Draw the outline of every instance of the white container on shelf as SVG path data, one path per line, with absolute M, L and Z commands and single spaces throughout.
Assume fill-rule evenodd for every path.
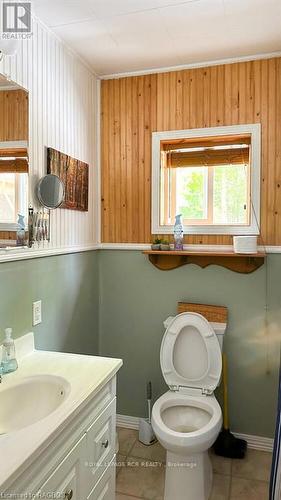
M 258 252 L 257 245 L 257 236 L 251 236 L 233 236 L 233 248 L 235 253 L 244 254 L 254 254 Z

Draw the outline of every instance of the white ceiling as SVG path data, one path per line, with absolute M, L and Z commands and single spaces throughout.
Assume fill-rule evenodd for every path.
M 281 51 L 281 0 L 125 0 L 33 0 L 34 13 L 61 38 L 88 62 L 98 75 L 104 75 L 181 65 Z

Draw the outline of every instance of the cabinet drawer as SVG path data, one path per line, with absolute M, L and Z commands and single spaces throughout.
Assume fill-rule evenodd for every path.
M 115 500 L 115 464 L 114 466 L 115 459 L 115 455 L 113 459 L 109 465 L 100 479 L 93 489 L 89 496 L 87 500 Z
M 87 496 L 88 492 L 86 487 L 86 470 L 85 466 L 86 456 L 86 435 L 84 435 L 45 482 L 41 487 L 35 498 L 60 498 L 70 500 L 84 500 Z
M 87 431 L 86 440 L 87 438 L 87 455 L 89 482 L 90 490 L 107 467 L 111 461 L 115 453 L 116 420 L 116 399 L 115 397 L 103 412 L 90 427 Z

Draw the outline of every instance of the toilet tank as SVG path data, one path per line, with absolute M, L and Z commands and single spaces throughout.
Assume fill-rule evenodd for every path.
M 211 324 L 215 332 L 219 342 L 221 350 L 221 352 L 223 347 L 223 343 L 224 335 L 226 330 L 227 324 L 225 323 L 218 323 L 212 322 L 209 324 Z

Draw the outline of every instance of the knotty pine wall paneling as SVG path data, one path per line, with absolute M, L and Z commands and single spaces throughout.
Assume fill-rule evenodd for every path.
M 18 90 L 6 90 L 0 91 L 0 142 L 11 141 L 28 141 L 28 94 L 23 90 Z
M 255 123 L 261 123 L 262 131 L 261 221 L 263 241 L 268 245 L 281 245 L 281 58 L 261 60 L 149 75 L 108 80 L 102 82 L 101 124 L 102 140 L 102 241 L 114 243 L 147 243 L 151 241 L 151 132 L 158 131 Z M 231 237 L 223 235 L 186 235 L 185 242 L 196 244 L 231 244 Z

